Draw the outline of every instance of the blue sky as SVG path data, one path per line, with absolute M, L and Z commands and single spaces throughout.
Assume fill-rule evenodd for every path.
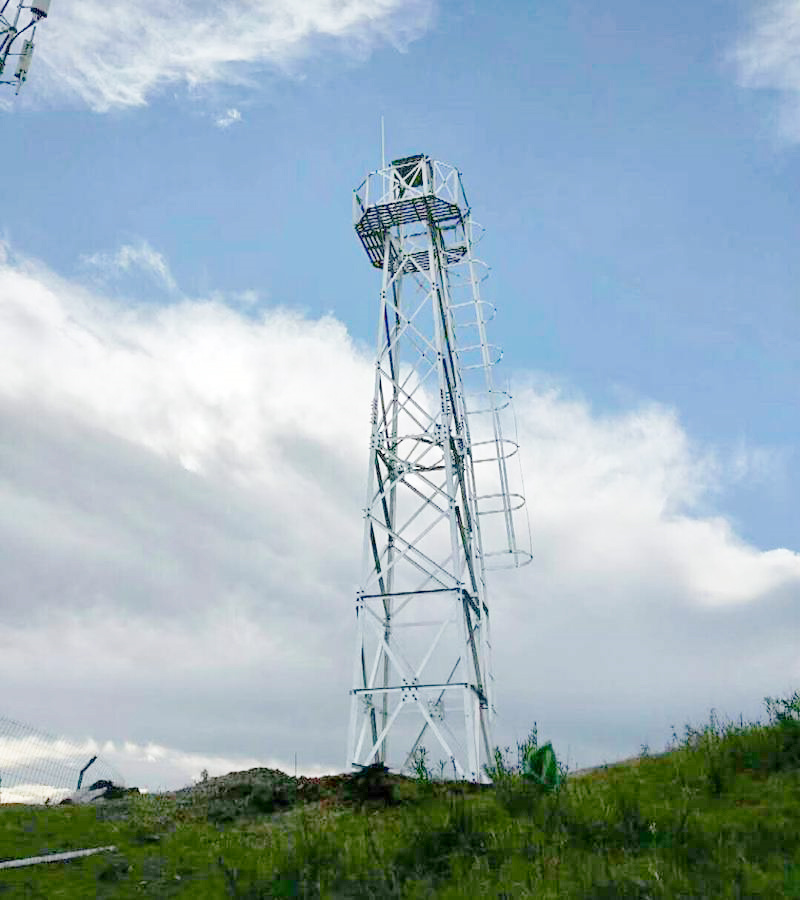
M 460 168 L 475 217 L 487 228 L 479 252 L 492 268 L 487 295 L 499 308 L 492 335 L 505 351 L 503 367 L 522 397 L 523 433 L 561 449 L 564 462 L 532 452 L 525 462 L 528 487 L 538 485 L 536 466 L 573 486 L 544 500 L 528 497 L 540 572 L 531 591 L 545 607 L 586 543 L 558 544 L 556 522 L 578 520 L 613 481 L 663 472 L 665 515 L 718 529 L 722 543 L 770 567 L 781 550 L 782 578 L 757 579 L 730 619 L 695 623 L 699 633 L 719 632 L 721 660 L 755 621 L 780 609 L 782 631 L 798 623 L 788 600 L 798 589 L 799 304 L 800 3 L 562 2 L 484 4 L 423 0 L 411 4 L 281 0 L 274 8 L 189 3 L 180 22 L 164 2 L 143 10 L 123 0 L 104 5 L 58 0 L 41 26 L 30 79 L 17 99 L 7 90 L 0 110 L 5 172 L 3 232 L 7 280 L 0 302 L 30 308 L 43 291 L 65 300 L 63 317 L 121 347 L 125 327 L 165 347 L 167 332 L 176 342 L 171 359 L 201 359 L 229 370 L 259 335 L 283 334 L 284 368 L 260 387 L 314 392 L 312 376 L 335 380 L 337 368 L 321 369 L 330 352 L 355 386 L 371 351 L 379 284 L 351 228 L 351 191 L 380 160 L 379 121 L 385 115 L 388 157 L 424 152 Z M 99 470 L 126 484 L 122 459 L 144 453 L 133 466 L 157 484 L 156 466 L 177 465 L 171 485 L 190 472 L 217 516 L 228 515 L 212 502 L 225 478 L 198 450 L 170 443 L 137 399 L 123 416 L 96 398 L 96 386 L 125 369 L 104 370 L 110 350 L 75 380 L 74 395 L 58 394 L 82 358 L 54 348 L 52 372 L 35 357 L 41 341 L 8 374 L 6 434 L 12 443 L 33 405 L 48 402 L 30 446 L 58 456 L 57 472 L 85 471 L 69 453 L 87 453 L 87 442 L 65 437 L 71 427 L 93 429 Z M 580 764 L 638 748 L 648 731 L 635 697 L 611 711 L 628 737 L 597 736 L 544 709 L 544 721 Z M 87 716 L 80 718 L 79 734 L 178 745 L 176 735 L 147 718 L 108 730 Z M 198 422 L 210 404 L 266 402 L 255 388 L 222 391 L 203 380 L 186 390 L 185 415 Z M 558 616 L 590 621 L 592 592 L 626 593 L 588 566 L 586 580 L 559 599 Z M 307 464 L 352 420 L 351 435 L 365 431 L 370 397 L 354 389 L 340 422 L 304 445 Z M 230 343 L 190 353 L 180 342 L 210 300 Z M 727 682 L 723 664 L 711 661 L 700 693 L 665 715 L 703 715 Z M 797 677 L 770 658 L 768 635 L 752 654 L 765 685 L 778 692 Z M 506 735 L 525 731 L 540 702 L 508 688 Z M 70 721 L 26 688 L 15 714 L 68 730 Z M 677 587 L 641 625 L 646 633 L 662 615 L 678 623 L 699 596 Z M 9 452 L 3 478 L 27 497 L 40 478 Z M 640 530 L 616 499 L 597 514 L 600 529 Z M 745 682 L 721 699 L 757 714 L 763 690 Z M 235 757 L 238 744 L 206 741 L 201 727 L 181 749 Z M 631 577 L 639 595 L 659 596 L 664 580 L 656 565 Z M 308 330 L 322 342 L 315 361 L 288 351 Z M 358 497 L 367 446 L 344 461 Z M 117 602 L 120 622 L 148 590 L 146 579 Z M 297 414 L 285 413 L 285 434 L 268 436 L 270 447 L 294 439 Z M 171 396 L 162 372 L 136 376 Z M 309 765 L 332 766 L 341 754 L 318 751 Z M 585 637 L 615 628 L 610 611 Z M 240 752 L 258 757 L 258 739 L 250 734 Z M 17 585 L 34 577 L 16 557 Z M 254 595 L 270 586 L 264 573 L 253 575 Z M 644 631 L 627 637 L 644 659 Z M 350 589 L 345 565 L 336 576 L 344 598 Z M 43 608 L 54 602 L 52 585 L 39 590 Z M 588 466 L 607 457 L 613 461 L 585 479 Z M 97 501 L 75 497 L 71 516 Z M 4 340 L 28 346 L 10 324 Z M 92 571 L 92 552 L 83 547 L 82 572 Z M 349 635 L 349 605 L 335 625 Z M 509 668 L 502 675 L 510 685 L 524 670 Z M 656 735 L 665 717 L 650 710 Z M 708 570 L 701 583 L 728 576 Z M 55 552 L 43 537 L 38 553 Z
M 363 303 L 375 290 L 348 223 L 350 190 L 379 162 L 378 119 L 386 114 L 390 155 L 424 150 L 461 168 L 477 217 L 488 229 L 482 251 L 495 272 L 492 289 L 503 311 L 496 327 L 510 366 L 534 367 L 565 381 L 605 409 L 636 395 L 677 407 L 688 431 L 703 441 L 766 445 L 779 451 L 788 478 L 797 441 L 797 307 L 799 211 L 792 198 L 798 181 L 798 155 L 772 131 L 773 97 L 739 88 L 731 52 L 749 23 L 747 5 L 675 3 L 666 8 L 639 4 L 508 4 L 492 10 L 445 4 L 433 12 L 430 27 L 403 52 L 381 43 L 366 60 L 352 59 L 343 46 L 311 46 L 287 75 L 273 71 L 255 74 L 252 88 L 213 87 L 194 96 L 180 86 L 155 90 L 146 107 L 114 109 L 100 115 L 74 104 L 53 108 L 37 96 L 45 72 L 35 72 L 12 116 L 4 145 L 9 170 L 18 173 L 6 195 L 8 208 L 26 213 L 6 217 L 5 230 L 16 248 L 35 254 L 61 272 L 79 274 L 79 258 L 142 237 L 164 255 L 185 292 L 258 290 L 266 303 L 288 303 L 317 314 L 332 310 L 356 336 L 371 339 L 372 319 Z M 762 547 L 791 542 L 800 523 L 791 490 L 739 486 L 724 502 L 746 536 Z M 227 108 L 241 109 L 242 119 L 227 129 L 211 127 Z

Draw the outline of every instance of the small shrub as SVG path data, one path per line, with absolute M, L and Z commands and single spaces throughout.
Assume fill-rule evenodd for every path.
M 351 777 L 346 786 L 346 792 L 350 800 L 361 804 L 376 803 L 383 805 L 392 805 L 394 801 L 394 793 L 393 788 L 387 777 L 389 770 L 383 763 L 378 762 L 365 767 Z

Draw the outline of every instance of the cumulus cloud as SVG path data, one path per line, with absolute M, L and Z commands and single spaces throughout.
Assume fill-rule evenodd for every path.
M 800 141 L 800 2 L 796 0 L 761 0 L 754 8 L 750 29 L 733 50 L 732 57 L 738 69 L 739 81 L 745 87 L 770 90 L 779 94 L 780 100 L 779 118 L 781 131 L 789 140 Z
M 48 89 L 77 97 L 95 111 L 145 105 L 152 93 L 167 85 L 195 88 L 206 85 L 246 83 L 259 68 L 270 67 L 284 68 L 312 50 L 316 40 L 333 40 L 362 54 L 377 44 L 388 42 L 401 47 L 427 29 L 434 0 L 272 0 L 268 3 L 251 0 L 232 0 L 224 4 L 198 0 L 179 3 L 157 0 L 142 5 L 125 0 L 63 0 L 38 34 L 40 61 L 48 72 Z
M 0 520 L 0 670 L 5 714 L 75 738 L 140 748 L 109 758 L 131 783 L 179 787 L 198 767 L 272 765 L 290 771 L 298 751 L 301 771 L 342 770 L 355 625 L 352 606 L 359 577 L 363 496 L 373 369 L 371 353 L 356 346 L 340 322 L 273 307 L 245 315 L 218 300 L 179 299 L 168 306 L 120 304 L 9 253 L 0 266 Z M 674 412 L 654 405 L 600 416 L 585 403 L 527 375 L 517 381 L 516 398 L 523 466 L 534 531 L 534 564 L 491 579 L 499 744 L 521 738 L 534 721 L 570 762 L 585 765 L 634 753 L 643 741 L 664 744 L 666 724 L 705 715 L 712 704 L 756 715 L 762 699 L 799 678 L 792 624 L 800 573 L 800 555 L 785 548 L 762 552 L 740 540 L 727 520 L 698 511 L 728 475 L 716 456 L 691 444 Z
M 563 559 L 565 571 L 577 564 L 590 566 L 590 571 L 617 571 L 618 577 L 644 579 L 660 570 L 682 601 L 695 605 L 727 606 L 752 602 L 800 577 L 800 556 L 785 549 L 761 552 L 739 541 L 723 517 L 701 517 L 693 513 L 702 499 L 719 487 L 720 478 L 739 479 L 743 477 L 738 453 L 734 472 L 713 454 L 692 448 L 673 411 L 654 405 L 609 417 L 594 417 L 584 401 L 566 401 L 556 389 L 524 387 L 516 393 L 522 411 L 520 438 L 527 479 L 532 479 L 537 514 L 552 527 L 563 527 L 563 549 L 582 548 L 572 565 Z

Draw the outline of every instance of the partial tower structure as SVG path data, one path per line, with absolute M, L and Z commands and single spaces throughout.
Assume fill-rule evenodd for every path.
M 51 0 L 31 0 L 30 4 L 22 0 L 0 0 L 0 84 L 15 84 L 17 95 L 22 85 L 27 79 L 34 49 L 34 37 L 37 24 L 48 15 Z M 2 78 L 8 63 L 15 58 L 16 62 L 13 80 Z
M 363 574 L 356 602 L 357 632 L 346 769 L 378 762 L 408 773 L 418 749 L 426 745 L 429 764 L 444 763 L 443 776 L 488 782 L 483 766 L 490 762 L 495 711 L 486 569 L 520 566 L 532 559 L 523 492 L 511 483 L 509 461 L 518 451 L 518 443 L 503 436 L 503 410 L 510 408 L 510 394 L 495 387 L 492 369 L 502 355 L 487 339 L 486 324 L 495 310 L 479 293 L 488 268 L 473 255 L 478 226 L 473 222 L 458 170 L 423 154 L 395 160 L 370 176 L 354 191 L 354 224 L 371 264 L 382 271 L 368 483 L 364 521 Z

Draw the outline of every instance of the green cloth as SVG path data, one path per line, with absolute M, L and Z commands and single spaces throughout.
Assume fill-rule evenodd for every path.
M 552 790 L 558 787 L 561 781 L 561 776 L 556 757 L 550 742 L 539 748 L 529 750 L 524 760 L 523 775 L 539 784 L 547 790 Z

